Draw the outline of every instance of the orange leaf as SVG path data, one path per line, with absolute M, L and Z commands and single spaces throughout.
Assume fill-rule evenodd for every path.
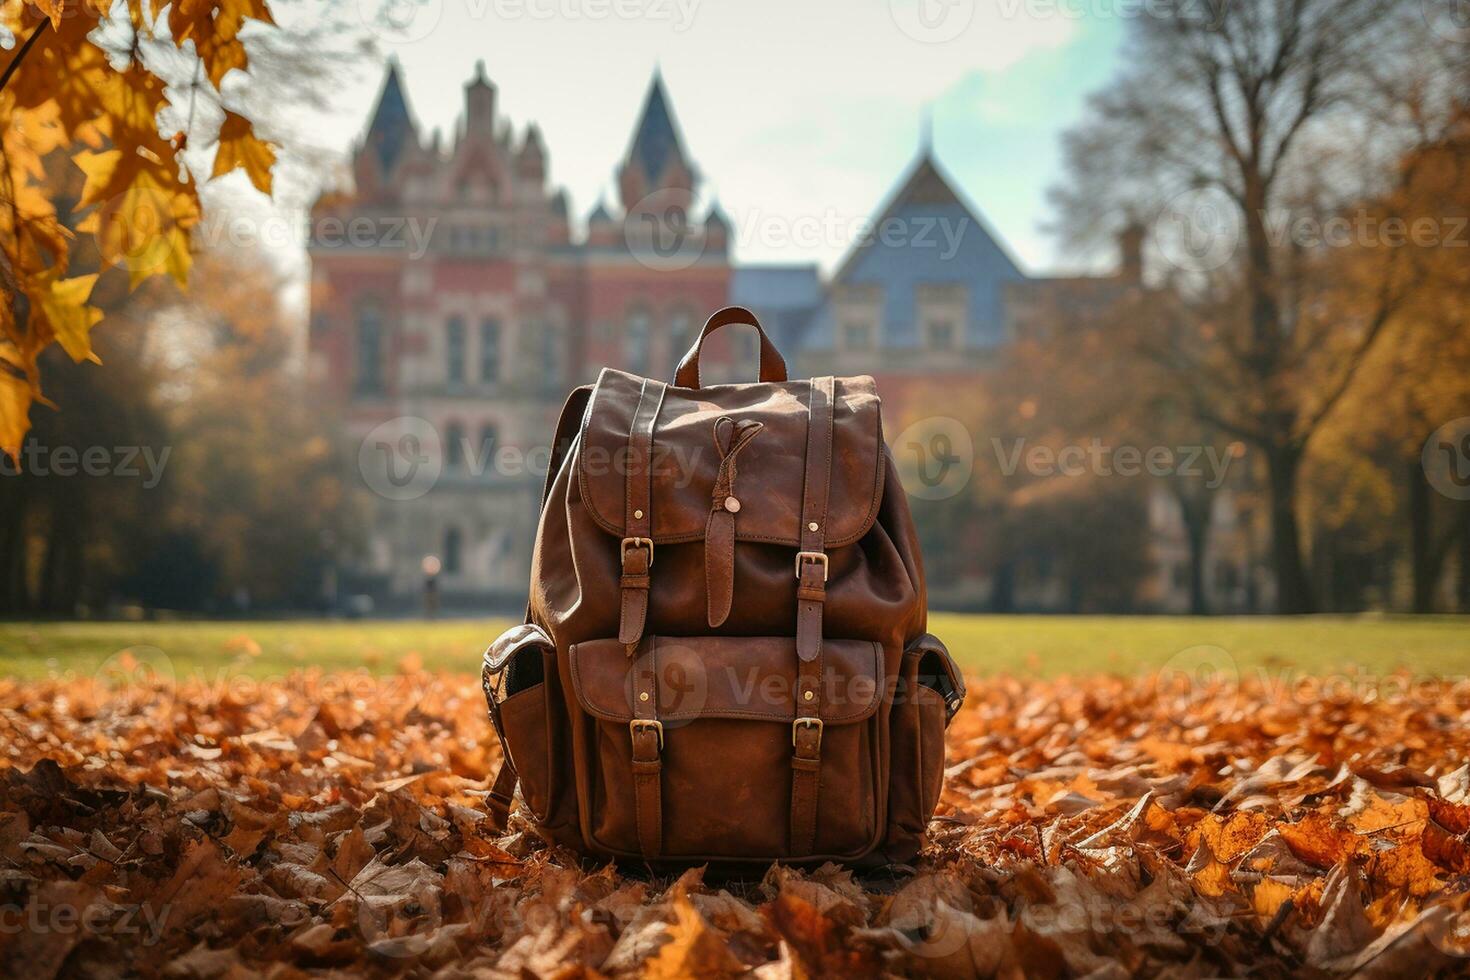
M 219 145 L 214 164 L 212 175 L 218 177 L 237 168 L 243 168 L 257 189 L 268 195 L 272 192 L 272 168 L 276 160 L 276 155 L 272 146 L 255 135 L 249 119 L 232 111 L 226 110 L 225 119 L 220 129 Z

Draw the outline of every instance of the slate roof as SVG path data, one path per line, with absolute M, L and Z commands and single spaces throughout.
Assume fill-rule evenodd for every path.
M 376 108 L 365 138 L 365 145 L 374 151 L 384 172 L 390 171 L 408 141 L 417 138 L 417 130 L 406 101 L 397 60 L 393 59 L 389 63 Z
M 687 161 L 678 129 L 660 72 L 655 71 L 627 157 L 629 163 L 638 165 L 642 169 L 650 184 L 656 184 L 665 167 L 673 161 Z
M 821 308 L 825 298 L 823 285 L 817 264 L 773 265 L 737 265 L 732 268 L 729 291 L 730 303 L 750 308 L 761 319 L 762 325 L 780 350 L 791 355 L 804 348 L 806 335 Z
M 921 344 L 915 297 L 918 284 L 961 284 L 968 287 L 970 299 L 967 346 L 987 349 L 1005 342 L 1004 291 L 1007 284 L 1024 281 L 1028 278 L 998 240 L 976 208 L 966 202 L 932 155 L 926 149 L 900 180 L 872 224 L 871 234 L 854 246 L 834 276 L 834 285 L 881 285 L 884 299 L 881 347 L 913 348 Z M 831 347 L 832 316 L 823 316 L 812 342 Z

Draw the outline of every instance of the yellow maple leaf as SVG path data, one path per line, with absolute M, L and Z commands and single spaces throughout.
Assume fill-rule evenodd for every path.
M 78 230 L 90 233 L 96 237 L 103 260 L 110 265 L 122 265 L 127 268 L 131 289 L 152 275 L 169 274 L 182 286 L 186 285 L 190 263 L 188 230 L 198 221 L 199 201 L 192 185 L 181 185 L 160 173 L 158 166 L 142 166 L 120 193 L 104 201 L 77 226 Z
M 38 289 L 28 290 L 36 304 L 35 309 L 45 318 L 55 338 L 74 361 L 89 360 L 100 363 L 90 344 L 90 329 L 104 316 L 101 310 L 86 303 L 99 276 L 94 273 L 66 279 L 53 278 Z
M 102 152 L 81 151 L 72 157 L 73 161 L 83 172 L 85 179 L 83 188 L 74 210 L 82 210 L 113 195 L 117 180 L 117 171 L 123 155 L 121 150 L 113 149 Z
M 18 459 L 21 446 L 29 429 L 29 409 L 34 399 L 34 384 L 28 376 L 19 353 L 9 340 L 0 339 L 0 453 Z
M 244 169 L 257 189 L 268 195 L 272 193 L 272 176 L 271 169 L 277 158 L 272 146 L 254 134 L 250 120 L 234 112 L 226 110 L 225 119 L 221 127 L 218 141 L 219 145 L 212 174 L 215 178 L 238 168 Z

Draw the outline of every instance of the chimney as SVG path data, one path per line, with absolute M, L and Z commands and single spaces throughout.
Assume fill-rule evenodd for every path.
M 1141 284 L 1143 279 L 1143 248 L 1146 237 L 1146 228 L 1137 220 L 1130 220 L 1117 235 L 1117 243 L 1119 255 L 1118 277 L 1132 284 Z

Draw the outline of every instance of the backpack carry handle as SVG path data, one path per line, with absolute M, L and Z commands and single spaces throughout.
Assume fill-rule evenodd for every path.
M 761 326 L 755 315 L 743 307 L 728 306 L 712 314 L 689 350 L 679 362 L 674 379 L 675 386 L 683 388 L 701 388 L 699 365 L 702 342 L 717 329 L 728 324 L 748 324 L 754 326 L 760 339 L 759 356 L 759 380 L 764 383 L 787 381 L 787 368 L 784 360 Z

